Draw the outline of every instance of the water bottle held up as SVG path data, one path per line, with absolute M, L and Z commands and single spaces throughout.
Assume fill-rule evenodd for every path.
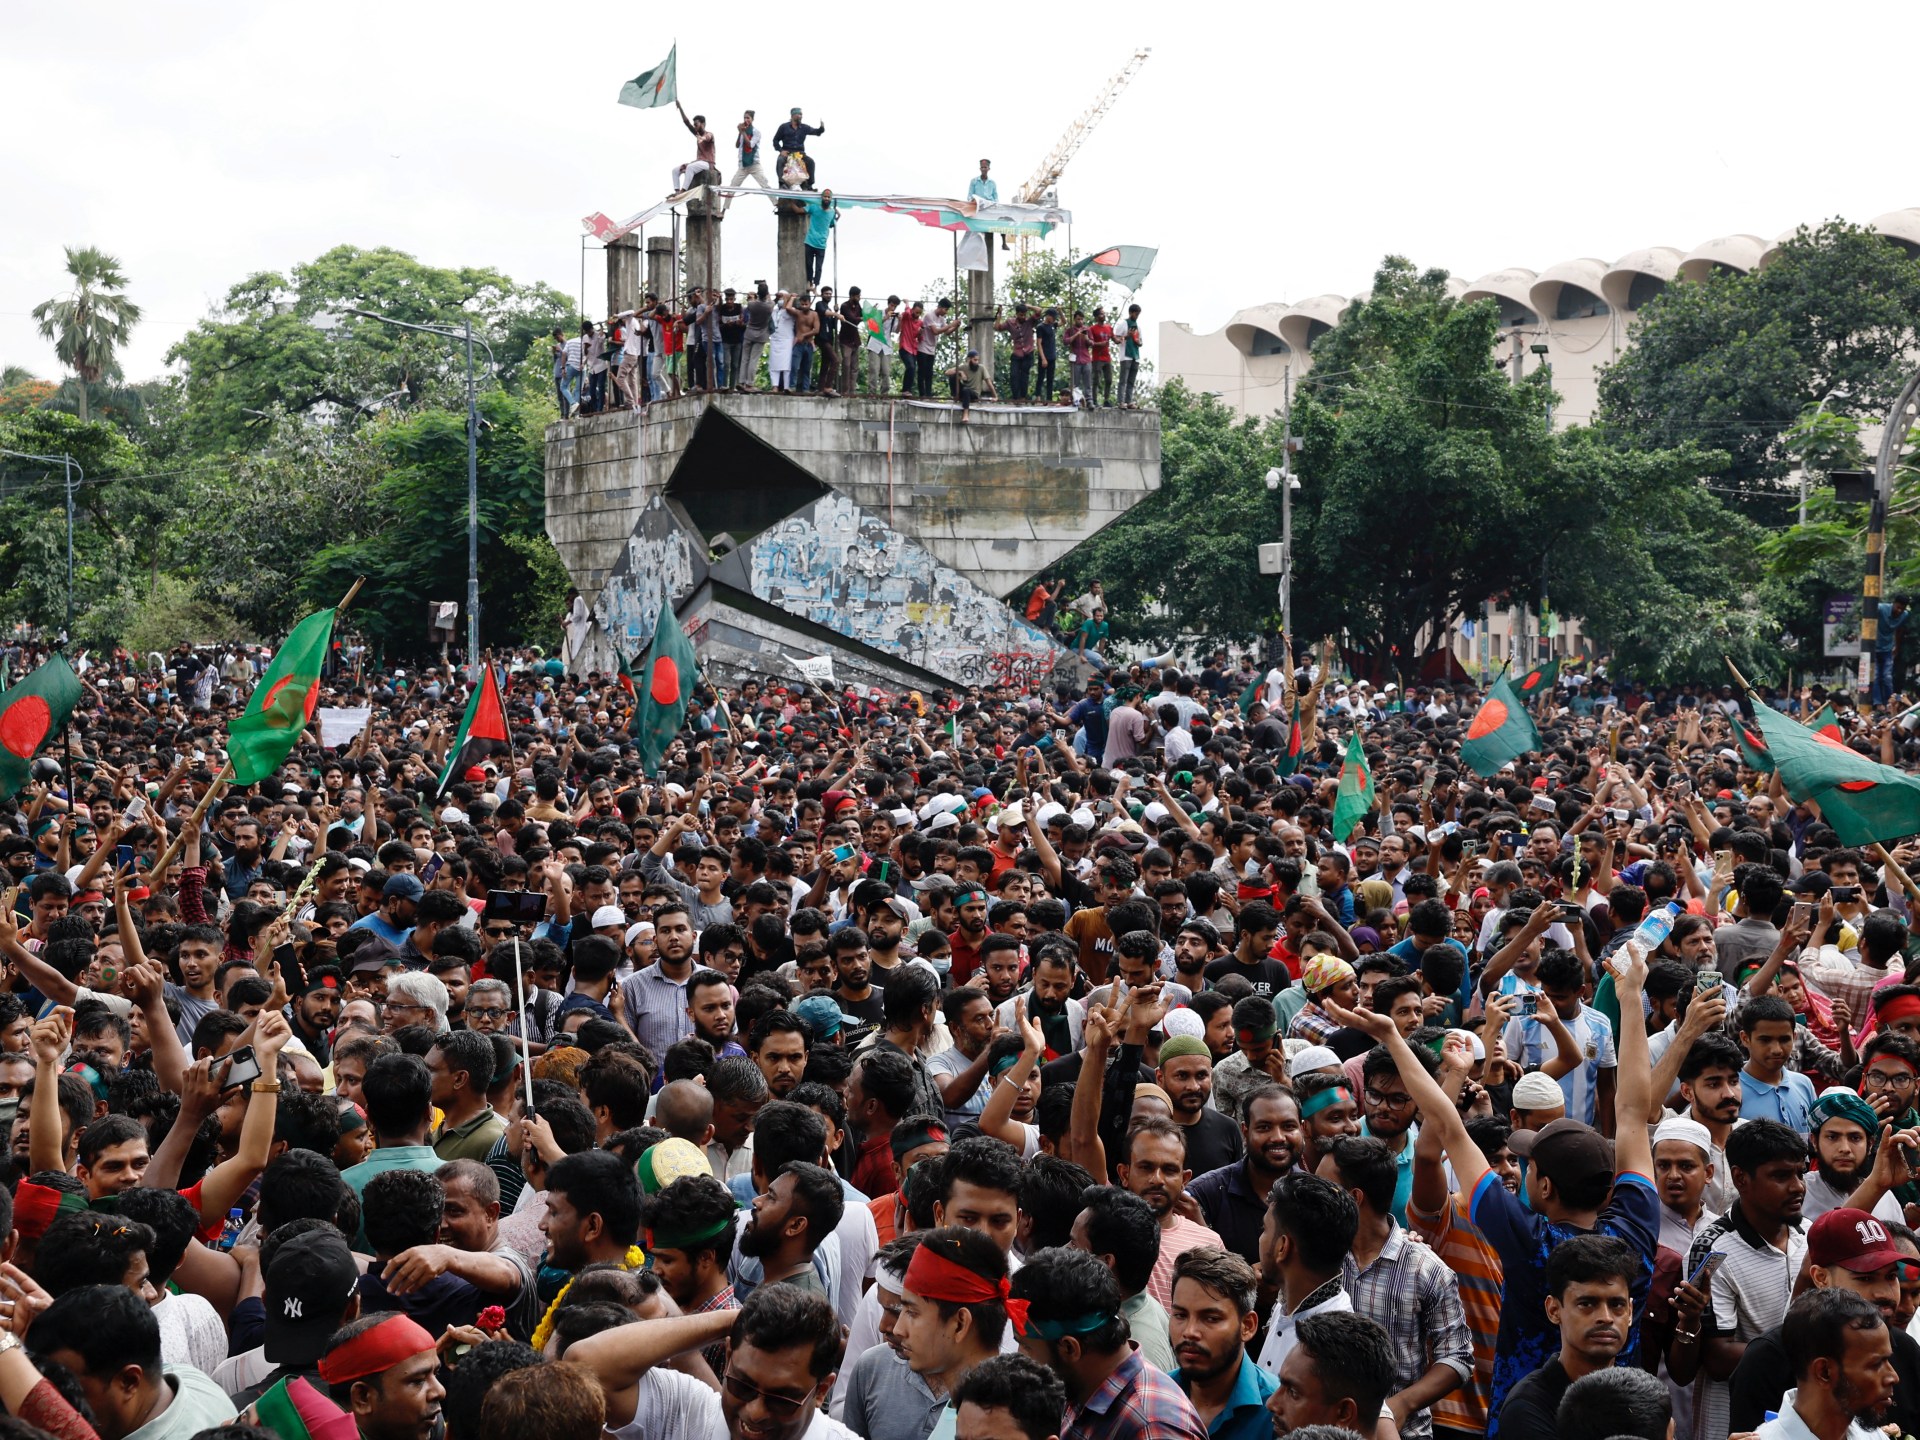
M 1622 952 L 1631 952 L 1643 961 L 1650 961 L 1650 957 L 1669 936 L 1683 908 L 1678 902 L 1669 902 L 1659 909 L 1649 912 L 1622 947 Z M 1625 969 L 1624 965 L 1618 965 L 1616 970 Z

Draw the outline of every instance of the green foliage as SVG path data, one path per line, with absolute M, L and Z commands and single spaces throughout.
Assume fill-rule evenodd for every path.
M 124 614 L 112 615 L 110 631 L 127 649 L 144 653 L 165 652 L 182 639 L 201 640 L 257 639 L 261 634 L 199 593 L 190 582 L 178 576 L 161 575 L 147 594 L 124 604 Z M 107 630 L 109 617 L 103 615 L 95 625 Z
M 467 548 L 466 428 L 464 414 L 432 410 L 381 424 L 373 432 L 375 478 L 368 499 L 376 521 L 370 532 L 325 546 L 308 565 L 302 586 L 306 608 L 335 602 L 358 575 L 367 577 L 367 594 L 379 597 L 378 607 L 357 612 L 360 625 L 378 650 L 410 654 L 423 646 L 428 601 L 466 600 Z M 544 464 L 543 413 L 517 398 L 495 389 L 479 399 L 482 427 L 478 446 L 479 538 L 483 645 L 505 646 L 528 638 L 517 626 L 534 621 L 528 610 L 553 588 L 551 564 L 532 541 L 543 536 Z
M 57 358 L 83 382 L 77 396 L 79 418 L 89 419 L 87 386 L 101 380 L 116 380 L 121 376 L 117 354 L 142 316 L 140 307 L 125 296 L 127 280 L 118 260 L 93 247 L 66 247 L 66 270 L 73 283 L 67 294 L 38 304 L 32 311 L 41 335 L 53 343 Z
M 340 246 L 284 275 L 258 273 L 230 289 L 221 315 L 201 322 L 170 351 L 169 359 L 187 367 L 180 421 L 186 443 L 200 452 L 225 451 L 255 442 L 270 429 L 280 411 L 346 429 L 391 409 L 426 406 L 464 407 L 465 355 L 461 343 L 341 313 L 354 308 L 413 324 L 459 325 L 467 314 L 474 320 L 476 362 L 486 369 L 482 339 L 492 347 L 497 379 L 506 382 L 532 353 L 545 354 L 546 338 L 556 324 L 578 328 L 570 301 L 546 285 L 520 286 L 491 268 L 432 268 L 396 250 Z
M 1726 472 L 1744 512 L 1772 523 L 1783 518 L 1794 496 L 1780 485 L 1799 455 L 1792 431 L 1805 410 L 1824 397 L 1831 412 L 1871 417 L 1883 415 L 1910 369 L 1920 338 L 1920 261 L 1869 230 L 1836 220 L 1797 233 L 1764 269 L 1744 276 L 1722 271 L 1700 283 L 1674 283 L 1637 314 L 1632 345 L 1601 375 L 1600 420 L 1623 443 L 1654 450 L 1696 443 L 1728 453 Z

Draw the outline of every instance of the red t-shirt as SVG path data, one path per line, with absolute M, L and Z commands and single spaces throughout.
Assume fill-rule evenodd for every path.
M 1111 326 L 1103 323 L 1096 323 L 1089 327 L 1088 336 L 1091 345 L 1092 359 L 1095 363 L 1109 361 L 1111 357 L 1110 349 L 1113 337 L 1113 330 Z

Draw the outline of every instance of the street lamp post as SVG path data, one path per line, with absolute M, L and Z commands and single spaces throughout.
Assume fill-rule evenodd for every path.
M 477 677 L 479 660 L 479 611 L 477 488 L 477 400 L 473 334 L 470 315 L 464 315 L 462 327 L 426 325 L 403 321 L 361 309 L 346 307 L 342 312 L 397 327 L 463 341 L 465 347 L 467 406 L 468 571 L 467 578 L 467 671 L 470 679 Z M 490 364 L 497 372 L 497 361 L 483 338 L 479 343 L 488 355 Z
M 1883 590 L 1885 526 L 1892 499 L 1894 473 L 1916 407 L 1920 407 L 1920 371 L 1910 378 L 1887 414 L 1876 464 L 1874 489 L 1870 512 L 1865 570 L 1862 589 L 1860 634 L 1861 650 L 1856 681 L 1861 692 L 1872 694 L 1880 603 Z
M 40 455 L 0 449 L 1 455 L 49 464 L 58 463 L 62 465 L 65 510 L 67 575 L 66 618 L 62 641 L 71 639 L 74 615 L 75 560 L 74 556 L 75 494 L 78 486 L 85 483 L 84 472 L 70 454 Z

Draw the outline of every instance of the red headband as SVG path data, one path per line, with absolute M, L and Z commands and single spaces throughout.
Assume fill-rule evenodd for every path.
M 935 1252 L 930 1246 L 923 1244 L 915 1250 L 904 1277 L 904 1287 L 922 1298 L 950 1303 L 973 1304 L 999 1300 L 1006 1308 L 1008 1316 L 1020 1334 L 1026 1332 L 1028 1301 L 1010 1297 L 1010 1281 L 1004 1276 L 994 1283 Z
M 1897 996 L 1888 1001 L 1876 1002 L 1875 1008 L 1878 1018 L 1883 1024 L 1890 1023 L 1896 1020 L 1920 1017 L 1920 997 L 1912 996 Z
M 319 1363 L 320 1376 L 331 1386 L 379 1374 L 418 1354 L 435 1350 L 435 1339 L 409 1315 L 397 1314 L 361 1333 L 324 1356 Z

